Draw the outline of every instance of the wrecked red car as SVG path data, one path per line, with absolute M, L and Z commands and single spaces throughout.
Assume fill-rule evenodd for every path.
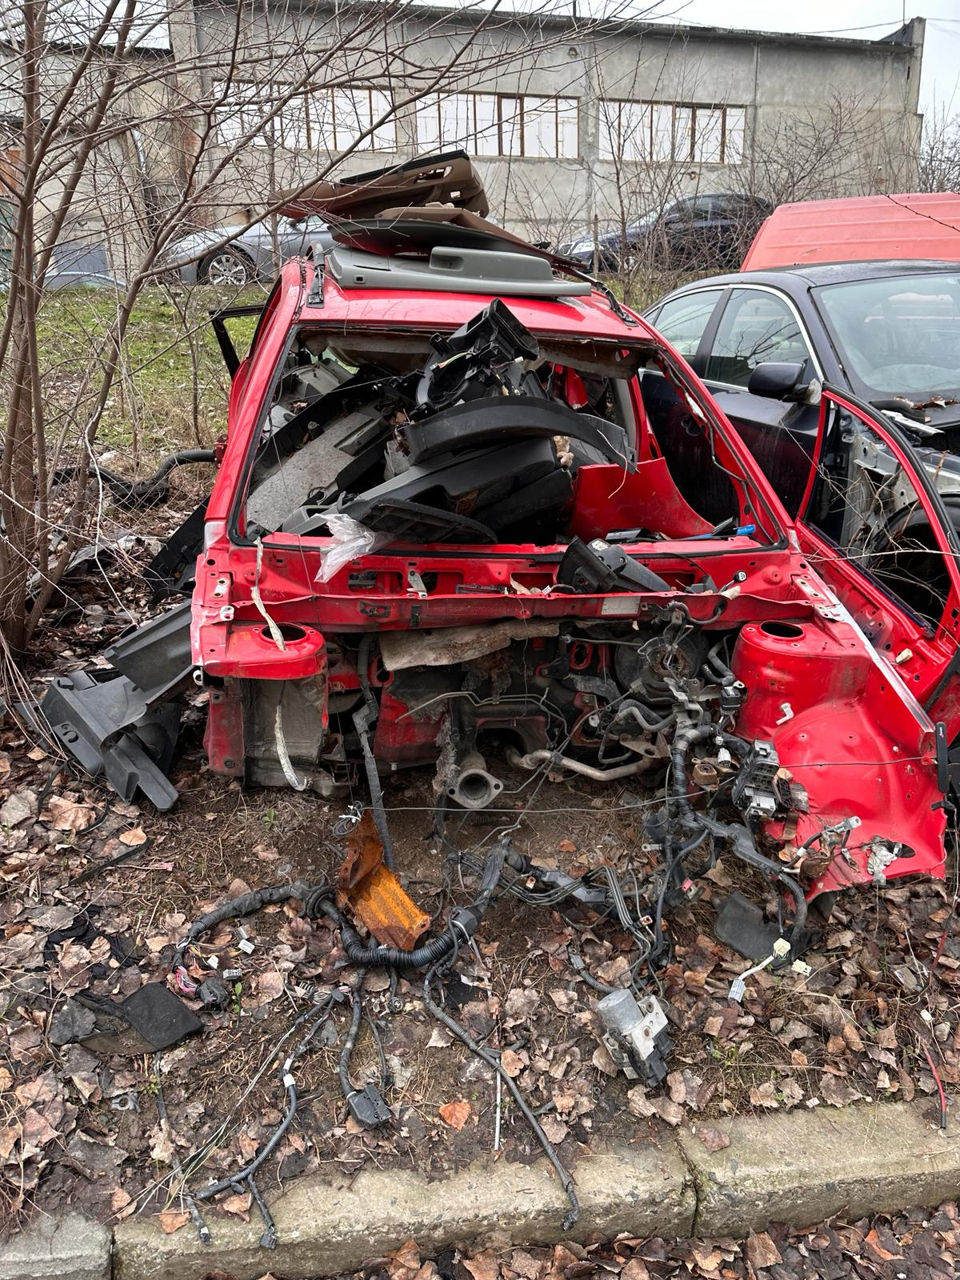
M 264 307 L 249 354 L 235 363 L 226 445 L 203 519 L 192 597 L 112 648 L 109 670 L 56 678 L 42 708 L 63 743 L 127 796 L 139 788 L 163 808 L 177 797 L 166 776 L 176 740 L 177 700 L 190 679 L 208 693 L 205 743 L 212 771 L 254 784 L 291 786 L 334 797 L 365 776 L 389 860 L 380 778 L 413 765 L 434 768 L 438 810 L 496 807 L 504 768 L 584 776 L 597 784 L 647 779 L 663 799 L 647 821 L 648 838 L 662 847 L 667 881 L 681 894 L 723 853 L 734 853 L 778 885 L 785 915 L 775 929 L 801 930 L 811 898 L 913 872 L 943 876 L 952 744 L 960 725 L 957 685 L 960 547 L 937 494 L 896 430 L 846 393 L 823 389 L 819 436 L 799 519 L 793 521 L 701 381 L 649 326 L 573 268 L 474 216 L 396 214 L 345 226 L 325 260 L 288 262 Z M 922 515 L 923 539 L 908 536 Z

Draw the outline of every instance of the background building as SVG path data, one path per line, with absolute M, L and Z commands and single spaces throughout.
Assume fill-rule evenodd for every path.
M 341 25 L 363 23 L 363 10 L 322 5 L 257 9 L 236 41 L 235 8 L 197 0 L 194 31 L 179 34 L 204 68 L 192 92 L 210 108 L 219 139 L 229 146 L 263 114 L 264 101 L 304 81 L 228 170 L 241 183 L 223 201 L 239 211 L 275 187 L 305 181 L 332 154 L 357 145 L 343 167 L 355 170 L 459 144 L 478 157 L 496 215 L 514 229 L 553 237 L 630 218 L 679 194 L 731 190 L 780 199 L 909 189 L 915 184 L 921 119 L 917 108 L 925 21 L 916 18 L 881 40 L 854 40 L 628 22 L 592 23 L 572 18 L 417 8 L 391 26 L 387 47 L 369 48 L 341 67 L 326 61 L 317 87 L 309 83 L 309 50 L 341 40 L 355 52 Z M 231 62 L 217 60 L 219 52 L 236 48 Z
M 158 231 L 176 220 L 178 232 L 258 216 L 276 196 L 330 171 L 353 172 L 460 145 L 477 157 L 496 217 L 514 230 L 555 243 L 581 233 L 623 224 L 682 195 L 728 191 L 779 201 L 817 196 L 910 190 L 915 186 L 921 119 L 917 109 L 925 22 L 916 18 L 883 39 L 867 41 L 625 22 L 345 0 L 168 0 L 142 38 L 122 48 L 103 39 L 77 90 L 67 89 L 92 27 L 66 0 L 73 25 L 48 27 L 38 113 L 58 118 L 56 138 L 37 198 L 38 219 L 56 208 L 76 156 L 85 157 L 59 238 L 80 246 L 95 240 L 125 276 Z M 23 112 L 19 43 L 9 32 L 0 39 L 0 147 L 18 148 Z M 109 112 L 96 114 L 102 85 L 109 88 Z

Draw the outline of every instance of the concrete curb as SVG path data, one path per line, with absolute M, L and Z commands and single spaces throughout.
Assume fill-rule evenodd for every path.
M 24 1232 L 0 1244 L 0 1280 L 46 1280 L 52 1276 L 62 1280 L 111 1280 L 111 1234 L 108 1229 L 76 1213 L 66 1213 L 61 1215 L 41 1217 Z
M 659 1148 L 648 1142 L 581 1158 L 575 1170 L 583 1214 L 572 1235 L 581 1240 L 589 1235 L 738 1236 L 776 1221 L 803 1228 L 839 1212 L 852 1215 L 933 1205 L 960 1192 L 960 1128 L 941 1133 L 930 1101 L 796 1112 L 707 1122 L 730 1137 L 730 1146 L 711 1154 L 692 1130 L 662 1131 Z M 561 1238 L 566 1200 L 545 1160 L 529 1166 L 486 1160 L 438 1183 L 409 1172 L 364 1172 L 346 1190 L 328 1186 L 318 1178 L 305 1178 L 270 1200 L 281 1242 L 272 1253 L 259 1248 L 260 1225 L 210 1216 L 213 1245 L 201 1247 L 190 1225 L 165 1236 L 154 1219 L 138 1218 L 121 1223 L 114 1232 L 113 1280 L 198 1280 L 217 1267 L 241 1280 L 254 1280 L 268 1270 L 295 1278 L 348 1271 L 414 1237 L 425 1255 L 454 1244 L 470 1245 L 493 1233 L 517 1244 L 551 1243 Z M 14 1239 L 0 1249 L 0 1280 L 44 1280 L 53 1275 L 88 1280 L 106 1280 L 106 1230 L 72 1216 Z
M 730 1146 L 712 1155 L 691 1132 L 682 1131 L 676 1136 L 694 1177 L 697 1200 L 694 1234 L 736 1237 L 776 1221 L 798 1227 L 813 1225 L 841 1211 L 855 1219 L 869 1212 L 898 1211 L 913 1206 L 932 1207 L 944 1200 L 955 1198 L 960 1188 L 960 1136 L 955 1117 L 949 1130 L 940 1131 L 934 1103 L 919 1101 L 911 1104 L 885 1103 L 838 1109 L 822 1106 L 816 1110 L 737 1118 L 719 1126 L 730 1138 Z
M 413 1237 L 426 1255 L 454 1243 L 467 1243 L 494 1231 L 517 1241 L 547 1243 L 560 1238 L 567 1200 L 544 1160 L 532 1166 L 485 1161 L 440 1182 L 431 1182 L 413 1173 L 362 1172 L 348 1189 L 335 1189 L 316 1178 L 302 1179 L 270 1205 L 277 1222 L 279 1245 L 269 1254 L 257 1245 L 261 1227 L 253 1216 L 249 1225 L 210 1218 L 214 1245 L 204 1248 L 188 1226 L 166 1237 L 151 1219 L 131 1220 L 119 1225 L 115 1232 L 114 1277 L 118 1280 L 198 1280 L 212 1268 L 220 1268 L 240 1280 L 254 1280 L 268 1269 L 289 1278 L 348 1271 Z M 663 1151 L 650 1146 L 589 1157 L 577 1166 L 577 1188 L 583 1211 L 575 1232 L 688 1235 L 693 1227 L 695 1203 L 692 1184 L 677 1146 L 669 1142 Z

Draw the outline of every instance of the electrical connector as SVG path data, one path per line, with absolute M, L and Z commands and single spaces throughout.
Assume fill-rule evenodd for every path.
M 377 1089 L 373 1084 L 367 1084 L 364 1088 L 352 1091 L 347 1097 L 348 1107 L 353 1118 L 364 1128 L 370 1129 L 379 1127 L 392 1119 L 392 1113 Z
M 226 1008 L 230 1002 L 230 992 L 222 981 L 214 976 L 206 979 L 199 985 L 198 993 L 204 1009 L 215 1011 L 220 1011 Z

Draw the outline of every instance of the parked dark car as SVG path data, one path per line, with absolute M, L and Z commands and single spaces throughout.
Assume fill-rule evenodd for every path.
M 596 246 L 599 271 L 614 272 L 629 267 L 633 260 L 641 258 L 668 268 L 733 268 L 738 265 L 758 226 L 770 211 L 771 205 L 758 199 L 734 193 L 716 193 L 679 199 L 662 209 L 648 210 L 624 229 L 618 228 L 599 235 Z M 592 234 L 559 245 L 558 253 L 588 267 L 593 267 L 595 246 Z
M 819 422 L 819 388 L 824 382 L 846 388 L 890 417 L 907 434 L 943 499 L 956 527 L 960 528 L 960 309 L 960 268 L 941 261 L 877 261 L 814 265 L 739 273 L 702 280 L 669 294 L 646 312 L 646 318 L 690 361 L 736 426 L 792 515 L 798 511 L 805 490 Z

